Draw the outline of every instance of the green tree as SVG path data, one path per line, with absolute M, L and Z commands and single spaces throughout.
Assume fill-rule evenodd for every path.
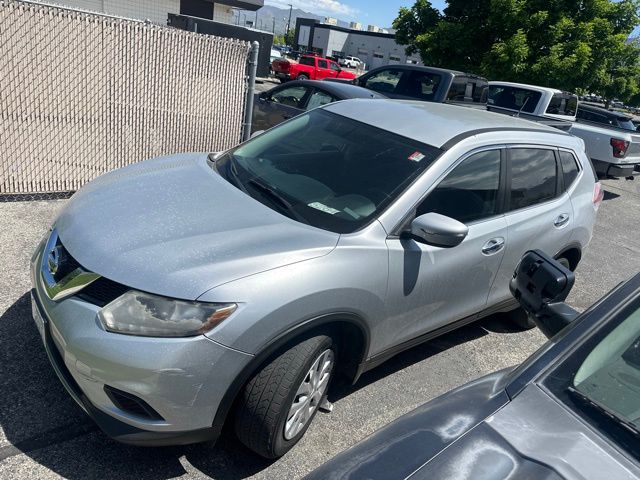
M 396 41 L 401 45 L 406 45 L 406 54 L 409 55 L 419 52 L 426 46 L 425 42 L 426 38 L 421 38 L 434 28 L 441 18 L 439 11 L 432 7 L 431 3 L 427 0 L 417 0 L 414 6 L 410 8 L 401 7 L 398 16 L 393 23 L 393 28 L 396 29 Z
M 480 73 L 492 79 L 531 83 L 570 90 L 599 93 L 607 98 L 616 97 L 626 101 L 640 92 L 640 51 L 637 44 L 627 43 L 628 36 L 640 20 L 638 14 L 639 0 L 479 0 L 472 2 L 465 0 L 449 0 L 443 14 L 434 15 L 431 3 L 426 0 L 418 0 L 411 9 L 402 8 L 394 24 L 399 33 L 398 42 L 406 44 L 409 52 L 419 52 L 425 64 Z

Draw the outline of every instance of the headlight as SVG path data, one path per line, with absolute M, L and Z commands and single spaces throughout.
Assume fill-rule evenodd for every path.
M 183 337 L 200 335 L 209 331 L 232 314 L 236 310 L 237 304 L 224 304 L 202 303 L 176 300 L 136 291 L 129 291 L 101 309 L 98 315 L 106 330 L 124 334 L 155 337 Z

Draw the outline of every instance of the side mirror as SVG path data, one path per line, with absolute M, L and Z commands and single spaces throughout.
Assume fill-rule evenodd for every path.
M 264 130 L 258 130 L 254 132 L 253 132 L 250 137 L 252 139 L 264 133 L 266 131 Z
M 532 318 L 543 333 L 549 338 L 553 337 L 577 317 L 579 313 L 564 303 L 575 281 L 574 273 L 538 249 L 526 252 L 517 267 L 510 284 L 510 291 L 528 315 Z
M 259 99 L 262 100 L 266 100 L 268 96 L 268 92 L 266 91 L 264 91 L 259 94 Z
M 411 233 L 414 238 L 421 240 L 428 244 L 440 247 L 449 248 L 454 247 L 460 244 L 468 234 L 468 227 L 462 223 L 449 217 L 432 212 L 414 218 L 411 224 Z

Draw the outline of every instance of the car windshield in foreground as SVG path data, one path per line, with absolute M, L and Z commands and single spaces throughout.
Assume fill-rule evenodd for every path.
M 640 428 L 640 311 L 636 310 L 594 347 L 580 366 L 574 378 L 571 387 L 599 406 L 611 411 L 613 417 L 617 417 L 637 429 Z
M 350 233 L 359 229 L 375 218 L 392 202 L 423 172 L 429 167 L 440 154 L 442 150 L 348 118 L 319 109 L 300 116 L 252 139 L 226 154 L 216 162 L 216 167 L 226 178 L 255 199 L 289 217 L 316 227 L 339 233 Z
M 603 434 L 610 438 L 637 458 L 640 458 L 640 444 L 638 440 L 640 428 L 640 299 L 636 299 L 633 303 L 608 321 L 603 323 L 599 331 L 595 333 L 550 374 L 544 382 L 547 387 L 573 410 L 577 412 Z

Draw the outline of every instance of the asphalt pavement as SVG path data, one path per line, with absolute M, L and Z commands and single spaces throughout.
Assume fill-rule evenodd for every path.
M 28 264 L 32 250 L 67 200 L 0 202 L 0 285 L 2 293 L 0 300 L 0 471 L 0 479 L 47 479 L 63 477 L 73 479 L 109 478 L 164 479 L 170 478 L 261 479 L 291 479 L 298 478 L 394 419 L 432 398 L 481 375 L 519 363 L 545 342 L 538 330 L 518 331 L 496 317 L 491 317 L 403 353 L 363 376 L 355 386 L 333 393 L 334 409 L 331 414 L 319 414 L 302 441 L 282 459 L 272 462 L 258 458 L 227 434 L 216 445 L 206 444 L 166 448 L 136 448 L 115 443 L 101 433 L 66 393 L 49 365 L 30 312 Z M 577 271 L 577 281 L 568 301 L 577 308 L 584 309 L 617 284 L 640 271 L 640 181 L 607 180 L 605 200 L 600 210 L 593 240 Z

